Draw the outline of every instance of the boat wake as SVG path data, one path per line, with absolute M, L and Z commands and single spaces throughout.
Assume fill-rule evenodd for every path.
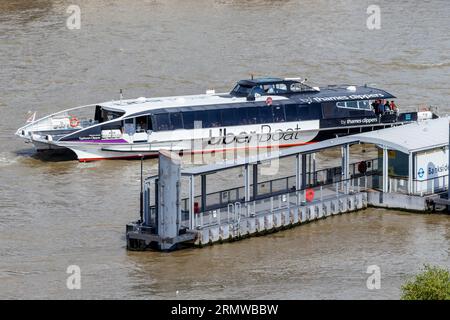
M 1 152 L 0 155 L 0 167 L 3 167 L 11 165 L 17 163 L 17 162 L 20 158 L 20 155 L 12 153 L 13 152 Z

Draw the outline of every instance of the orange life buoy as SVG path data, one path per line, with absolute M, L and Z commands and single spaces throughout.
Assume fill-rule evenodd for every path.
M 305 197 L 307 202 L 312 202 L 314 199 L 314 190 L 310 188 L 306 190 Z
M 80 121 L 75 117 L 71 117 L 69 123 L 71 127 L 77 127 L 79 125 Z

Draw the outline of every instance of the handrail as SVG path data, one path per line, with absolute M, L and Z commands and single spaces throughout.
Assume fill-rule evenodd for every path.
M 43 117 L 38 119 L 19 128 L 17 131 L 18 132 L 30 126 L 34 125 L 43 120 L 45 120 L 53 117 L 60 114 L 71 111 L 84 108 L 91 107 L 98 105 L 99 104 L 91 104 L 87 105 L 79 106 L 59 111 L 57 112 Z
M 289 192 L 294 192 L 308 190 L 306 189 L 322 186 L 327 186 L 331 185 L 366 176 L 371 176 L 376 175 L 379 171 L 378 167 L 377 169 L 369 171 L 363 174 L 354 173 L 349 179 L 342 179 L 342 175 L 335 175 L 332 179 L 329 183 L 323 182 L 313 184 L 309 184 L 299 189 L 292 185 L 291 189 L 287 183 L 287 187 L 280 190 L 274 191 L 272 189 L 267 193 L 256 195 L 258 196 L 250 201 L 265 199 L 272 196 L 275 196 Z M 241 201 L 246 198 L 242 196 L 245 194 L 239 195 L 239 190 L 246 188 L 243 186 L 231 188 L 206 194 L 206 198 L 217 195 L 222 200 L 222 194 L 229 192 L 236 191 L 236 197 L 229 197 L 226 201 L 218 203 L 214 205 L 206 206 L 206 208 L 214 208 L 216 205 L 218 209 L 224 207 L 229 203 L 233 203 L 236 201 Z M 291 179 L 295 178 L 295 175 L 286 177 L 269 180 L 262 182 L 258 182 L 258 186 L 262 184 L 273 184 L 273 182 L 284 180 L 288 182 Z M 320 172 L 324 172 L 342 167 L 334 167 L 332 168 L 324 169 L 309 173 L 312 175 L 316 175 Z M 187 208 L 189 198 L 181 198 L 182 207 Z M 364 161 L 371 161 L 373 162 L 379 159 L 377 158 Z M 202 195 L 198 195 L 193 198 L 198 200 Z M 358 162 L 350 164 L 355 167 Z M 337 177 L 339 179 L 333 179 Z M 202 211 L 205 208 L 201 208 Z

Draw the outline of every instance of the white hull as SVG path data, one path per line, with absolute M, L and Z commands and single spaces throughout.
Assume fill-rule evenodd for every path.
M 287 136 L 285 132 L 279 132 L 276 137 L 272 135 L 271 140 L 267 134 L 248 135 L 246 139 L 233 139 L 229 137 L 196 139 L 169 141 L 158 142 L 122 143 L 109 143 L 77 141 L 78 142 L 47 142 L 47 149 L 62 148 L 66 148 L 71 150 L 76 154 L 79 161 L 90 161 L 106 159 L 137 158 L 143 156 L 156 156 L 160 150 L 164 149 L 173 151 L 179 153 L 202 153 L 225 152 L 241 150 L 274 149 L 300 145 L 310 143 L 318 135 L 319 129 L 299 132 L 289 132 Z M 42 150 L 43 141 L 33 141 Z M 281 136 L 281 140 L 277 139 Z

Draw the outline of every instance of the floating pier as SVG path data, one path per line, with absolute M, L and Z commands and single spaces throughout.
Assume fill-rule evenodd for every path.
M 219 242 L 231 241 L 281 230 L 316 220 L 360 210 L 370 206 L 417 211 L 429 212 L 448 209 L 448 165 L 449 123 L 447 117 L 407 125 L 323 141 L 315 144 L 286 149 L 261 156 L 237 158 L 227 162 L 182 169 L 179 155 L 166 151 L 160 151 L 158 175 L 147 178 L 143 184 L 140 219 L 126 226 L 127 247 L 130 250 L 154 249 L 168 251 L 188 245 L 202 246 Z M 315 170 L 315 152 L 336 147 L 341 148 L 341 166 Z M 351 163 L 350 146 L 363 143 L 375 145 L 378 149 L 378 158 Z M 280 161 L 294 174 L 272 179 L 267 172 L 275 161 Z M 238 184 L 235 188 L 217 187 L 224 176 Z M 207 192 L 210 181 L 214 181 L 215 191 Z

